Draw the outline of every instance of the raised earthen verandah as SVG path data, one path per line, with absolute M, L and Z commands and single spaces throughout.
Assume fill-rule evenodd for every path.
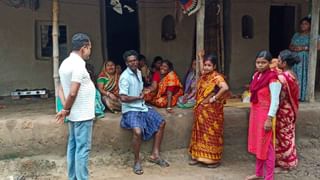
M 37 177 L 39 176 L 50 177 L 46 179 L 58 179 L 66 177 L 65 160 L 67 129 L 67 125 L 59 125 L 54 122 L 55 114 L 54 103 L 53 99 L 24 99 L 16 101 L 6 100 L 0 101 L 6 108 L 0 110 L 0 155 L 2 167 L 0 170 L 0 174 L 15 174 L 19 173 L 24 175 Z M 99 164 L 110 171 L 124 171 L 130 174 L 131 138 L 130 132 L 120 128 L 119 123 L 122 114 L 116 114 L 106 113 L 106 117 L 95 122 L 93 133 L 93 141 L 91 167 L 94 171 L 92 176 L 96 179 L 105 179 L 100 177 Z M 302 103 L 300 106 L 299 116 L 297 122 L 297 143 L 302 163 L 307 158 L 314 160 L 315 164 L 310 165 L 300 164 L 303 170 L 298 171 L 293 177 L 299 177 L 314 167 L 315 170 L 307 173 L 309 178 L 320 178 L 320 163 L 317 164 L 320 160 L 318 148 L 320 148 L 320 102 L 315 103 Z M 232 107 L 225 107 L 225 114 L 224 135 L 225 145 L 223 164 L 224 168 L 228 168 L 228 164 L 232 167 L 239 162 L 240 164 L 234 175 L 245 176 L 246 172 L 241 171 L 242 165 L 243 158 L 248 161 L 252 160 L 246 149 L 247 141 L 247 131 L 249 110 L 248 105 L 237 103 L 232 103 Z M 173 170 L 176 163 L 180 165 L 179 161 L 185 163 L 188 155 L 185 149 L 188 147 L 193 119 L 192 110 L 182 110 L 175 107 L 175 113 L 171 115 L 160 109 L 158 110 L 165 118 L 167 122 L 163 143 L 162 150 L 169 161 L 173 163 Z M 148 153 L 146 150 L 150 149 L 152 142 L 143 143 L 142 147 L 144 155 Z M 207 175 L 203 174 L 203 177 L 216 177 L 209 171 Z M 160 174 L 166 172 L 170 174 L 170 170 L 161 170 Z M 233 179 L 231 175 L 223 178 L 221 179 Z M 55 176 L 49 176 L 55 168 Z M 157 173 L 152 167 L 151 172 Z M 247 166 L 254 163 L 247 163 Z M 125 180 L 126 175 L 122 176 Z M 229 171 L 221 172 L 223 174 Z

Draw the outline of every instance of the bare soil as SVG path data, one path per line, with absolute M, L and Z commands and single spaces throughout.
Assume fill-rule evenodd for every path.
M 238 153 L 237 148 L 225 147 L 226 151 L 233 151 L 231 152 L 225 152 L 228 156 L 223 158 L 222 165 L 215 169 L 210 169 L 203 166 L 192 166 L 188 165 L 189 156 L 186 149 L 180 149 L 171 151 L 163 152 L 162 156 L 170 162 L 170 167 L 166 168 L 162 168 L 147 161 L 146 158 L 149 155 L 142 152 L 144 173 L 142 176 L 135 175 L 132 171 L 132 153 L 130 152 L 119 154 L 116 152 L 102 152 L 93 154 L 90 160 L 90 175 L 92 180 L 125 180 L 129 179 L 136 180 L 195 180 L 239 180 L 243 179 L 248 175 L 254 173 L 254 159 L 251 155 Z M 56 180 L 67 179 L 66 166 L 65 157 L 51 156 L 34 156 L 17 159 L 5 160 L 0 161 L 0 179 L 6 179 L 15 178 L 23 176 L 27 179 Z M 319 139 L 311 139 L 309 140 L 301 140 L 298 145 L 299 153 L 299 166 L 294 170 L 286 174 L 275 175 L 277 180 L 320 180 L 320 162 Z

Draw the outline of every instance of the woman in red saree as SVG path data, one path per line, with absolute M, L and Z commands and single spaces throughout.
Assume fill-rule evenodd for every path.
M 225 95 L 228 90 L 228 86 L 223 77 L 223 76 L 216 71 L 217 59 L 217 55 L 211 55 L 205 58 L 204 63 L 203 60 L 204 51 L 199 52 L 200 60 L 201 76 L 197 84 L 196 103 L 194 107 L 194 122 L 193 124 L 191 140 L 189 148 L 189 152 L 191 156 L 191 160 L 188 165 L 195 165 L 200 163 L 205 165 L 210 168 L 215 168 L 219 166 L 222 155 L 223 147 L 223 132 L 224 114 L 223 109 L 224 105 Z
M 247 177 L 246 180 L 253 180 L 257 179 L 274 180 L 275 155 L 273 140 L 273 134 L 272 127 L 274 127 L 275 122 L 274 118 L 278 109 L 279 101 L 279 96 L 281 89 L 281 84 L 278 79 L 276 71 L 271 71 L 269 66 L 272 58 L 272 56 L 269 51 L 264 50 L 259 52 L 256 58 L 256 71 L 250 84 L 250 88 L 251 96 L 250 100 L 251 104 L 249 125 L 248 140 L 248 151 L 256 156 L 256 170 L 255 174 Z M 263 171 L 266 166 L 266 172 Z
M 277 171 L 285 171 L 290 170 L 296 167 L 298 162 L 296 149 L 295 142 L 295 126 L 298 110 L 299 100 L 298 102 L 299 94 L 299 87 L 297 78 L 295 74 L 291 68 L 296 64 L 300 62 L 298 55 L 288 50 L 283 50 L 285 51 L 280 52 L 279 59 L 279 67 L 283 72 L 278 75 L 278 77 L 282 85 L 282 89 L 280 97 L 280 104 L 279 109 L 277 113 L 276 134 L 276 163 Z
M 167 60 L 163 60 L 160 68 L 160 72 L 155 72 L 153 76 L 153 81 L 151 86 L 145 89 L 144 94 L 145 92 L 145 98 L 146 102 L 147 102 L 158 107 L 162 108 L 166 107 L 168 112 L 172 112 L 172 107 L 176 105 L 179 97 L 183 95 L 183 90 L 182 85 L 177 75 L 173 70 L 173 66 L 171 62 Z

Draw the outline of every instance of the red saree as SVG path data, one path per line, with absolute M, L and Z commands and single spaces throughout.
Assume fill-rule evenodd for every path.
M 296 149 L 295 142 L 295 126 L 298 109 L 299 87 L 297 80 L 294 75 L 289 72 L 284 72 L 278 75 L 280 81 L 282 85 L 282 89 L 280 97 L 280 102 L 279 109 L 277 114 L 276 131 L 276 149 L 275 147 L 276 155 L 276 166 L 288 169 L 296 167 L 298 162 Z
M 212 73 L 207 75 L 202 75 L 199 80 L 197 84 L 196 104 L 194 108 L 194 121 L 192 131 L 192 135 L 190 144 L 189 149 L 192 159 L 208 164 L 216 163 L 220 161 L 222 156 L 223 146 L 223 130 L 224 114 L 223 110 L 224 104 L 224 99 L 222 99 L 213 103 L 202 103 L 212 92 L 215 92 L 221 82 L 225 82 L 223 76 L 216 72 Z

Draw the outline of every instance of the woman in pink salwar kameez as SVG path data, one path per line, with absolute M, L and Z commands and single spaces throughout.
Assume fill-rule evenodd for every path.
M 272 129 L 274 122 L 279 103 L 279 96 L 281 89 L 281 84 L 278 79 L 276 71 L 271 71 L 269 67 L 272 57 L 270 52 L 264 50 L 259 52 L 256 58 L 256 71 L 253 77 L 253 79 L 250 85 L 251 99 L 251 105 L 248 138 L 248 151 L 256 156 L 256 170 L 255 174 L 247 177 L 246 179 L 249 180 L 259 179 L 272 180 L 274 179 L 275 155 L 274 147 L 273 142 L 273 133 Z M 266 168 L 266 172 L 264 172 L 265 166 Z
M 275 150 L 276 154 L 276 166 L 277 172 L 286 172 L 296 167 L 298 162 L 296 149 L 295 142 L 295 125 L 297 116 L 299 101 L 298 102 L 299 94 L 299 86 L 297 78 L 295 73 L 291 69 L 294 65 L 300 62 L 300 59 L 298 55 L 288 50 L 280 51 L 279 58 L 279 62 L 278 66 L 283 71 L 278 76 L 279 79 L 282 85 L 282 89 L 280 97 L 280 104 L 279 109 L 277 113 L 276 134 L 276 146 Z

